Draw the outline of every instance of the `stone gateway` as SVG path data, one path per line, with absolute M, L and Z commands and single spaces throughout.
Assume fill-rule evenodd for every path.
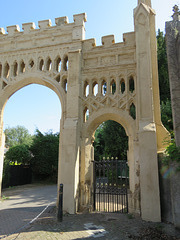
M 100 124 L 107 120 L 113 120 L 121 124 L 124 128 L 128 137 L 128 158 L 130 187 L 129 200 L 129 212 L 141 214 L 142 219 L 157 222 L 161 221 L 159 187 L 157 153 L 166 149 L 162 142 L 170 135 L 161 123 L 157 60 L 156 34 L 155 29 L 155 12 L 151 7 L 151 0 L 138 0 L 138 5 L 134 10 L 134 32 L 123 34 L 123 42 L 115 43 L 113 35 L 102 37 L 102 45 L 97 47 L 94 39 L 85 40 L 85 31 L 86 13 L 74 15 L 74 23 L 69 23 L 67 17 L 55 18 L 56 26 L 51 26 L 51 20 L 38 21 L 39 28 L 37 30 L 34 23 L 28 23 L 22 24 L 22 33 L 18 25 L 8 26 L 6 35 L 4 28 L 0 28 L 0 147 L 0 184 L 2 178 L 4 137 L 3 130 L 3 113 L 5 105 L 11 95 L 25 86 L 35 83 L 49 87 L 57 94 L 61 102 L 62 110 L 62 116 L 60 124 L 59 164 L 58 175 L 58 184 L 64 183 L 64 210 L 72 214 L 81 209 L 87 208 L 91 210 L 93 203 L 93 165 L 92 160 L 94 159 L 93 142 L 95 131 Z M 136 114 L 135 118 L 131 114 L 132 107 Z

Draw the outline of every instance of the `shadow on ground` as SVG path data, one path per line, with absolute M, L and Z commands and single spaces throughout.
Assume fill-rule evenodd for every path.
M 138 217 L 134 217 L 131 215 L 126 214 L 110 213 L 93 213 L 87 214 L 65 215 L 62 222 L 57 222 L 57 212 L 55 207 L 51 207 L 44 213 L 42 215 L 39 219 L 22 231 L 19 235 L 14 235 L 8 237 L 7 239 L 15 239 L 16 236 L 20 239 L 72 239 L 95 239 L 93 238 L 120 240 L 132 239 L 139 240 L 150 240 L 154 239 L 171 240 L 180 239 L 180 232 L 175 229 L 173 225 L 162 223 L 151 223 L 143 221 Z

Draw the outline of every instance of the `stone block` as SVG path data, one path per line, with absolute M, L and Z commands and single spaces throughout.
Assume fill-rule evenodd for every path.
M 44 29 L 49 27 L 52 26 L 51 20 L 50 19 L 46 20 L 38 21 L 38 25 L 40 29 Z
M 126 45 L 136 46 L 135 45 L 135 32 L 131 32 L 127 33 L 124 33 L 123 36 L 123 40 Z
M 24 30 L 24 34 L 26 34 L 30 32 L 30 31 L 35 29 L 36 27 L 34 22 L 29 22 L 31 23 L 26 23 L 22 24 L 22 29 Z
M 115 43 L 114 35 L 109 35 L 107 36 L 103 36 L 102 39 L 102 45 L 105 45 L 103 46 L 108 47 Z
M 83 24 L 87 21 L 87 17 L 86 13 L 83 13 L 79 14 L 73 15 L 75 25 L 82 26 L 80 25 L 85 25 Z
M 0 34 L 3 35 L 5 34 L 5 32 L 4 28 L 0 28 Z
M 56 27 L 57 26 L 63 25 L 69 23 L 69 20 L 67 16 L 65 16 L 63 17 L 55 18 Z
M 7 27 L 7 31 L 9 35 L 9 36 L 13 36 L 15 33 L 20 32 L 20 28 L 19 25 L 12 25 L 14 26 L 9 26 Z
M 86 50 L 88 50 L 96 46 L 96 41 L 93 37 L 93 39 L 84 40 L 83 45 Z

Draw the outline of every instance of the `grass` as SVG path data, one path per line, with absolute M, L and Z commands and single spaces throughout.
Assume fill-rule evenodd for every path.
M 134 217 L 134 215 L 129 213 L 127 214 L 128 218 L 129 219 L 133 219 Z
M 1 201 L 8 200 L 10 198 L 5 196 L 5 195 L 1 195 L 3 196 L 0 198 Z

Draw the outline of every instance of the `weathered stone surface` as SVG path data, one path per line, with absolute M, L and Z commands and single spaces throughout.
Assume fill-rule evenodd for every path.
M 167 47 L 168 65 L 170 85 L 171 97 L 172 108 L 173 118 L 173 122 L 175 137 L 176 145 L 180 147 L 180 13 L 179 9 L 177 5 L 175 5 L 173 9 L 174 12 L 172 18 L 173 16 L 173 21 L 167 22 L 166 23 L 166 39 Z M 170 166 L 173 170 L 174 174 L 170 177 L 171 189 L 171 198 L 173 221 L 176 227 L 180 228 L 180 173 L 176 171 L 176 164 L 171 166 Z
M 23 24 L 24 32 L 19 32 L 16 26 L 11 27 L 8 34 L 0 34 L 0 119 L 3 120 L 3 110 L 6 102 L 12 94 L 21 88 L 29 84 L 34 83 L 45 85 L 55 91 L 61 101 L 62 113 L 60 128 L 58 184 L 64 183 L 64 209 L 70 213 L 75 213 L 80 208 L 92 208 L 93 177 L 92 162 L 94 158 L 93 149 L 93 143 L 94 133 L 98 126 L 107 120 L 115 120 L 123 126 L 129 138 L 128 161 L 130 172 L 130 204 L 129 208 L 131 213 L 140 213 L 143 219 L 156 222 L 161 220 L 160 211 L 159 189 L 157 159 L 157 151 L 164 151 L 163 140 L 169 135 L 162 125 L 160 114 L 156 45 L 155 24 L 155 14 L 151 7 L 151 0 L 140 1 L 134 12 L 135 32 L 123 34 L 123 43 L 114 43 L 114 35 L 102 37 L 102 46 L 96 46 L 95 39 L 85 40 L 85 31 L 86 13 L 74 15 L 74 23 L 68 23 L 67 17 L 56 18 L 56 26 L 51 26 L 51 20 L 39 21 L 39 30 L 31 23 Z M 136 110 L 136 120 L 131 116 L 130 110 L 133 105 Z M 0 141 L 2 146 L 2 122 L 1 120 Z M 116 92 L 112 91 L 112 84 L 116 84 Z M 135 89 L 129 89 L 132 81 Z M 0 153 L 1 164 L 3 160 L 3 154 Z M 103 86 L 106 86 L 106 92 L 103 91 Z M 123 91 L 122 84 L 126 85 Z
M 174 9 L 173 20 L 174 21 L 166 22 L 166 40 L 167 46 L 168 66 L 170 83 L 171 99 L 172 104 L 173 120 L 174 131 L 175 135 L 176 145 L 180 147 L 180 22 L 179 18 L 180 14 L 178 9 Z

